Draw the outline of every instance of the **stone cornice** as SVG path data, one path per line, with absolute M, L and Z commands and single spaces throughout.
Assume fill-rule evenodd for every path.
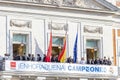
M 38 4 L 34 3 L 34 4 L 29 2 L 28 4 L 28 2 L 24 2 L 12 1 L 5 0 L 3 1 L 1 0 L 0 3 L 7 4 L 11 4 L 20 5 L 31 6 L 36 7 L 34 6 L 39 7 L 53 8 L 58 9 L 71 10 L 83 11 L 96 12 L 100 13 L 113 14 L 116 12 L 112 11 L 99 9 L 86 8 L 80 7 L 79 8 L 77 7 L 63 6 L 52 5 L 42 4 Z

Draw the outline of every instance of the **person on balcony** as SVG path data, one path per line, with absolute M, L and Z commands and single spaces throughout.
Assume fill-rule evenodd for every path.
M 11 56 L 7 53 L 5 53 L 4 56 L 4 60 L 9 60 L 9 56 Z
M 94 62 L 94 64 L 100 64 L 100 61 L 98 57 L 97 57 Z
M 14 60 L 22 60 L 22 55 L 21 57 L 18 53 L 14 58 Z
M 56 58 L 54 54 L 51 58 L 51 62 L 55 62 L 55 58 Z
M 81 64 L 85 64 L 86 62 L 84 58 L 82 56 L 80 63 Z
M 104 65 L 107 65 L 107 61 L 106 57 L 104 57 L 103 62 Z
M 31 61 L 35 61 L 35 57 L 34 54 L 32 54 Z
M 41 61 L 41 57 L 40 54 L 37 54 L 37 61 Z
M 27 60 L 27 55 L 26 57 L 25 52 L 22 56 L 22 60 L 25 61 Z
M 55 62 L 59 62 L 58 57 L 58 55 L 55 55 Z
M 87 59 L 87 64 L 91 64 L 91 59 Z
M 103 58 L 99 58 L 100 64 L 103 65 Z
M 29 52 L 27 59 L 29 61 L 31 61 L 32 60 L 32 56 Z
M 94 59 L 92 57 L 91 62 L 91 64 L 94 64 Z
M 43 62 L 46 62 L 46 54 L 44 54 L 43 58 Z
M 72 60 L 71 56 L 67 58 L 67 63 L 73 63 L 73 58 Z
M 109 57 L 107 60 L 107 65 L 111 65 L 112 63 Z

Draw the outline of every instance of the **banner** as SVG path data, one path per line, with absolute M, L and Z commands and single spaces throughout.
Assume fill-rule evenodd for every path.
M 118 71 L 117 66 L 113 66 L 99 65 L 89 65 L 85 64 L 87 65 L 83 64 L 85 65 L 80 64 L 76 64 L 72 63 L 74 64 L 70 63 L 72 64 L 66 63 L 50 63 L 40 62 L 24 61 L 7 61 L 9 60 L 5 61 L 5 70 L 8 71 L 31 71 L 42 72 L 46 72 L 55 73 L 53 72 L 62 73 L 67 73 L 65 74 L 70 73 L 68 74 L 72 73 L 88 75 L 88 74 L 95 75 L 95 74 L 100 75 L 115 76 L 119 75 L 118 74 Z

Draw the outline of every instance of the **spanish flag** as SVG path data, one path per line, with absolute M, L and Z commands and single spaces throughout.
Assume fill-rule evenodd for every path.
M 58 61 L 61 61 L 59 62 L 64 63 L 66 60 L 66 39 L 65 37 L 63 48 L 61 52 L 58 57 Z
M 50 40 L 48 49 L 46 58 L 45 59 L 46 62 L 51 62 L 51 58 L 52 50 L 52 32 L 50 32 Z

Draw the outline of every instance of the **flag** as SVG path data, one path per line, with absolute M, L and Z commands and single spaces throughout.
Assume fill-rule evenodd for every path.
M 50 40 L 48 49 L 47 54 L 45 60 L 47 62 L 51 62 L 52 49 L 52 32 L 50 32 Z
M 62 62 L 62 63 L 66 61 L 66 39 L 65 37 L 63 48 L 61 52 L 58 57 L 58 61 Z
M 74 52 L 73 57 L 73 62 L 76 63 L 77 61 L 77 48 L 78 36 L 78 32 L 76 35 L 75 44 L 74 42 L 73 54 Z

